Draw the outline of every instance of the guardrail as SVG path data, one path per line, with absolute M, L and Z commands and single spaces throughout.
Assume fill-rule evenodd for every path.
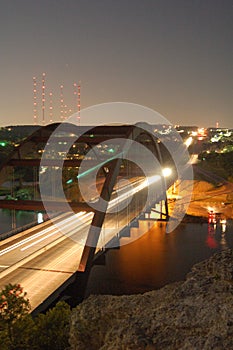
M 26 230 L 34 226 L 38 225 L 38 222 L 37 221 L 33 221 L 33 222 L 27 224 L 23 226 L 21 226 L 17 228 L 10 231 L 5 232 L 0 234 L 0 241 L 1 241 L 14 235 L 16 235 L 16 234 Z
M 0 234 L 0 242 L 1 242 L 6 239 L 11 237 L 19 233 L 29 229 L 33 227 L 36 227 L 42 224 L 37 222 L 38 221 L 34 221 L 32 222 L 27 224 L 19 227 L 13 230 L 1 233 Z M 50 217 L 55 217 L 61 215 L 60 211 L 59 213 L 56 213 L 52 216 L 51 214 Z M 45 223 L 51 219 L 48 217 L 46 217 L 43 221 L 43 223 Z

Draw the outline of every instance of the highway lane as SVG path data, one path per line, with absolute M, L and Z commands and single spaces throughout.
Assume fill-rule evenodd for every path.
M 83 245 L 67 237 L 63 241 L 21 266 L 4 277 L 0 279 L 0 288 L 9 283 L 20 283 L 24 288 L 30 301 L 33 310 L 35 308 L 52 293 L 78 269 L 83 250 Z M 111 238 L 113 234 L 116 234 L 120 231 L 116 224 L 115 219 L 111 214 L 107 220 L 105 227 L 111 228 L 111 235 L 104 233 L 101 239 L 103 244 Z M 125 215 L 123 211 L 119 216 L 119 226 L 126 224 Z M 87 235 L 89 227 L 87 226 L 83 233 Z M 134 240 L 136 237 L 134 234 Z
M 22 236 L 14 241 L 14 240 L 1 247 L 0 254 L 0 260 L 1 270 L 5 270 L 3 266 L 11 266 L 24 259 L 39 250 L 45 247 L 49 244 L 53 242 L 58 242 L 64 238 L 63 234 L 55 225 L 51 225 L 38 231 L 32 230 L 31 234 L 28 229 L 26 237 Z M 76 229 L 73 220 L 73 216 L 69 215 L 68 217 L 63 218 L 63 215 L 60 219 L 60 222 L 68 228 L 71 235 Z M 85 213 L 81 212 L 73 215 L 78 218 L 86 218 Z M 55 222 L 59 222 L 57 218 Z
M 87 213 L 82 211 L 76 214 L 72 213 L 64 218 L 57 219 L 54 221 L 56 225 L 47 226 L 40 230 L 29 229 L 24 237 L 21 233 L 19 238 L 17 235 L 15 240 L 11 240 L 1 247 L 0 252 L 0 271 L 4 270 L 20 261 L 23 261 L 26 257 L 28 260 L 31 254 L 34 259 L 34 254 L 50 244 L 57 244 L 67 236 L 72 238 L 77 241 L 81 241 L 84 245 L 86 238 L 86 233 L 84 233 L 84 228 L 90 225 L 93 216 L 92 212 Z M 108 211 L 110 211 L 128 200 L 136 193 L 147 187 L 147 180 L 138 179 L 133 185 L 129 184 L 117 191 L 117 197 L 111 200 L 108 207 Z M 155 181 L 159 180 L 159 177 L 151 177 L 150 181 Z M 61 228 L 66 227 L 65 235 Z M 58 222 L 60 226 L 56 226 Z
M 20 283 L 24 288 L 30 301 L 33 310 L 37 306 L 44 300 L 76 271 L 78 267 L 82 252 L 83 246 L 80 245 L 67 238 L 61 244 L 57 245 L 40 255 L 36 258 L 18 268 L 0 280 L 0 288 L 9 283 Z
M 61 219 L 60 224 L 65 225 L 69 227 L 69 237 L 63 235 L 53 224 L 48 230 L 48 226 L 38 234 L 34 232 L 32 236 L 22 237 L 15 242 L 13 241 L 6 246 L 1 247 L 0 265 L 2 265 L 2 273 L 8 273 L 0 279 L 0 288 L 3 288 L 6 283 L 20 283 L 27 292 L 33 309 L 37 306 L 66 280 L 71 274 L 77 270 L 82 254 L 83 249 L 87 236 L 93 213 L 85 213 L 81 212 L 76 214 L 83 219 L 82 224 L 78 228 L 73 219 L 73 215 Z M 127 224 L 135 215 L 135 209 L 132 205 L 132 210 L 127 216 L 125 211 L 115 214 L 107 214 L 107 218 L 100 239 L 101 244 L 104 246 L 112 237 L 118 233 L 120 228 Z M 127 186 L 118 193 L 118 197 L 111 200 L 109 204 L 109 211 L 126 201 L 136 193 L 140 196 L 141 191 L 145 190 L 148 183 L 140 179 L 137 184 Z M 149 179 L 150 184 L 159 181 L 159 176 Z M 5 267 L 16 264 L 16 268 L 12 270 Z M 40 252 L 31 259 L 30 258 L 35 252 Z M 116 224 L 116 214 L 118 217 L 118 223 Z

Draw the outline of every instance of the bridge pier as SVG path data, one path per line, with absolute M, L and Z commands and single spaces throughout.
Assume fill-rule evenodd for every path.
M 119 236 L 122 237 L 130 237 L 130 226 L 126 226 L 126 227 L 122 229 L 119 233 Z
M 87 287 L 88 279 L 90 271 L 85 270 L 87 271 L 83 272 L 79 271 L 75 272 L 74 276 L 74 280 L 64 291 L 60 296 L 60 300 L 64 300 L 69 304 L 71 308 L 75 307 L 84 300 L 86 288 Z
M 131 222 L 130 227 L 138 228 L 139 226 L 138 218 L 135 219 Z
M 160 202 L 153 203 L 152 207 L 151 208 L 147 208 L 144 213 L 145 215 L 144 220 L 151 220 L 160 221 L 160 220 L 164 221 L 168 221 L 169 217 L 169 213 L 168 208 L 167 198 L 165 199 L 158 201 Z

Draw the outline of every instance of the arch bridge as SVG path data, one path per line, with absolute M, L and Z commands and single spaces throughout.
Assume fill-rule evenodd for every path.
M 47 252 L 65 237 L 69 237 L 75 242 L 82 245 L 79 254 L 73 253 L 77 258 L 78 265 L 70 279 L 72 294 L 79 284 L 85 285 L 97 251 L 107 248 L 120 246 L 119 237 L 136 220 L 152 210 L 157 213 L 157 218 L 164 219 L 168 218 L 168 209 L 166 195 L 166 191 L 177 178 L 177 171 L 172 156 L 165 145 L 176 152 L 180 152 L 180 143 L 170 126 L 145 124 L 83 127 L 67 123 L 56 123 L 40 128 L 26 139 L 21 142 L 0 166 L 0 183 L 8 193 L 0 202 L 0 207 L 11 209 L 14 218 L 16 210 L 29 210 L 46 212 L 54 220 L 53 225 L 57 226 L 62 234 L 48 242 L 45 238 L 42 246 L 34 245 L 35 251 L 31 252 L 0 272 L 5 279 L 16 269 L 24 264 L 31 264 L 34 258 Z M 169 178 L 165 178 L 162 173 L 163 168 L 169 168 L 172 172 Z M 52 298 L 43 296 L 47 303 Z M 63 286 L 67 286 L 67 280 L 63 280 Z M 8 248 L 3 242 L 3 250 Z M 70 228 L 71 220 L 75 224 Z M 39 304 L 35 301 L 35 310 Z

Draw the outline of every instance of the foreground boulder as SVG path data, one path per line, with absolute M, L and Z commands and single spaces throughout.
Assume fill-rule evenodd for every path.
M 195 265 L 184 281 L 168 285 L 161 289 L 140 295 L 122 296 L 91 296 L 75 309 L 72 314 L 70 337 L 71 350 L 122 350 L 185 349 L 233 349 L 233 252 L 229 249 L 216 254 L 207 260 Z

